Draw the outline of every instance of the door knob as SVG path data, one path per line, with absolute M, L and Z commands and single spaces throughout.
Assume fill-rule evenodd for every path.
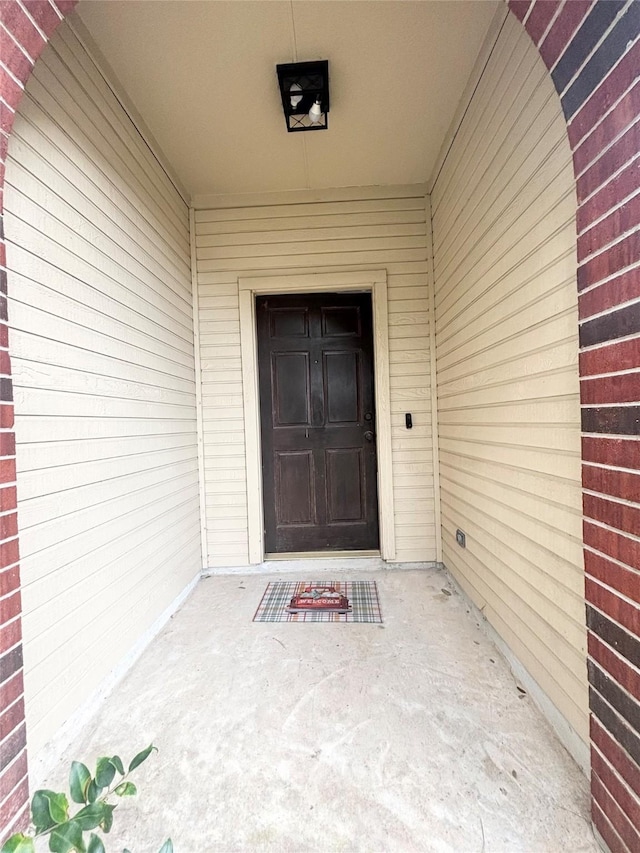
M 366 431 L 364 434 L 365 441 L 372 442 L 374 438 L 374 433 L 371 431 Z

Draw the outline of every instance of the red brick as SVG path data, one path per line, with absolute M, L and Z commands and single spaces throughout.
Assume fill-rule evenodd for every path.
M 542 2 L 539 0 L 534 5 L 527 19 L 525 27 L 527 32 L 536 46 L 538 45 L 548 26 L 560 3 L 560 0 L 545 0 Z
M 579 357 L 580 376 L 584 377 L 597 374 L 604 374 L 624 370 L 630 370 L 640 367 L 640 337 L 621 341 L 614 341 L 596 349 L 580 352 Z
M 16 82 L 7 72 L 4 68 L 0 67 L 0 96 L 9 106 L 15 110 L 19 103 L 23 93 L 23 89 Z
M 0 459 L 0 483 L 14 482 L 16 479 L 16 474 L 15 459 L 9 459 Z
M 5 708 L 17 700 L 24 693 L 23 674 L 21 669 L 0 686 L 0 707 Z
M 586 404 L 596 404 L 615 403 L 636 402 L 640 401 L 640 372 L 601 377 L 593 379 L 582 379 L 580 383 L 581 393 L 581 403 Z
M 577 285 L 580 291 L 607 278 L 612 275 L 625 269 L 640 260 L 640 229 L 621 240 L 590 260 L 586 261 L 578 266 Z M 637 274 L 640 275 L 640 266 L 636 266 Z
M 17 513 L 13 513 L 0 516 L 0 537 L 5 538 L 10 538 L 18 535 Z
M 630 87 L 637 82 L 637 70 L 640 65 L 640 41 L 634 45 L 604 79 L 581 108 L 571 119 L 567 129 L 572 150 L 576 148 L 582 140 L 598 123 L 602 117 Z
M 53 6 L 46 0 L 22 0 L 24 6 L 43 32 L 44 32 L 49 39 L 61 21 Z
M 619 235 L 624 234 L 640 224 L 640 193 L 615 210 L 604 219 L 583 233 L 578 236 L 578 258 L 579 262 L 608 245 Z M 640 291 L 640 275 L 636 272 L 632 273 L 636 288 Z
M 4 350 L 0 350 L 0 375 L 9 376 L 11 375 L 11 364 L 9 355 L 8 351 Z
M 586 600 L 626 629 L 636 637 L 640 636 L 640 609 L 634 605 L 622 599 L 614 593 L 598 585 L 587 576 L 585 580 Z
M 631 539 L 614 530 L 610 530 L 591 523 L 587 518 L 583 523 L 583 529 L 584 543 L 592 548 L 625 564 L 632 567 L 640 567 L 640 542 Z
M 582 471 L 582 482 L 583 488 L 626 500 L 635 501 L 640 500 L 640 474 L 598 467 L 588 464 L 583 464 Z
M 15 456 L 15 434 L 12 432 L 0 432 L 0 456 L 4 457 L 7 456 Z
M 603 785 L 595 771 L 592 771 L 591 784 L 592 795 L 630 851 L 640 850 L 640 837 L 614 795 Z M 613 789 L 617 792 L 621 786 L 615 785 Z
M 0 130 L 8 134 L 11 132 L 15 117 L 15 112 L 4 102 L 0 101 Z
M 18 538 L 5 542 L 0 542 L 0 569 L 13 565 L 19 561 L 19 547 Z
M 509 0 L 509 10 L 522 22 L 531 4 L 531 0 Z
M 0 489 L 0 511 L 4 512 L 16 508 L 17 504 L 17 491 L 15 486 Z
M 628 127 L 637 120 L 640 109 L 640 80 L 620 101 L 614 110 L 605 117 L 580 144 L 573 153 L 575 175 L 581 174 L 603 150 L 608 145 Z
M 7 403 L 0 403 L 0 427 L 6 429 L 14 428 L 14 408 L 13 404 Z M 0 475 L 0 482 L 4 482 L 3 481 Z
M 25 752 L 5 770 L 0 778 L 0 802 L 4 800 L 11 792 L 27 775 L 27 756 Z
M 0 653 L 3 653 L 14 647 L 21 642 L 22 638 L 20 619 L 14 619 L 14 621 L 0 626 Z M 6 618 L 3 612 L 3 618 Z
M 12 761 L 26 748 L 26 727 L 23 725 L 10 736 L 4 742 L 0 743 L 0 767 L 8 765 Z
M 0 832 L 0 843 L 4 843 L 10 835 L 16 832 L 25 831 L 28 827 L 30 819 L 30 805 L 27 801 L 22 809 L 19 810 L 12 823 L 7 826 L 3 833 Z
M 29 796 L 28 782 L 25 778 L 8 798 L 0 807 L 0 827 L 6 827 L 28 800 Z
M 35 60 L 39 55 L 46 42 L 42 37 L 33 23 L 18 4 L 12 0 L 1 0 L 0 5 L 0 20 L 14 37 L 18 43 L 22 45 L 31 58 Z M 26 78 L 21 82 L 26 82 Z
M 627 597 L 640 604 L 639 578 L 638 574 L 615 563 L 585 548 L 584 554 L 585 568 L 587 576 L 600 581 L 613 589 L 618 593 Z M 613 669 L 611 675 L 615 675 Z
M 0 596 L 4 596 L 20 588 L 20 574 L 19 567 L 14 567 L 0 572 Z
M 3 64 L 11 73 L 15 77 L 23 82 L 27 80 L 30 75 L 33 65 L 32 63 L 9 35 L 6 30 L 0 28 L 0 54 Z
M 617 741 L 605 730 L 600 722 L 594 715 L 590 717 L 590 732 L 592 741 L 633 791 L 640 795 L 640 768 Z
M 16 702 L 0 715 L 0 739 L 3 739 L 25 722 L 24 701 L 25 700 L 21 699 Z
M 3 621 L 7 622 L 13 619 L 17 616 L 21 614 L 21 596 L 19 590 L 12 595 L 4 599 L 3 598 L 2 613 Z M 0 649 L 0 651 L 4 651 L 7 649 Z
M 582 22 L 592 4 L 593 0 L 572 0 L 572 2 L 565 3 L 541 45 L 539 49 L 543 60 L 548 68 L 551 69 L 564 51 Z
M 591 808 L 592 820 L 595 827 L 600 834 L 607 847 L 608 853 L 632 853 L 620 838 L 594 798 L 591 799 Z
M 630 161 L 640 150 L 640 121 L 631 127 L 579 177 L 576 184 L 578 203 L 580 204 L 610 178 L 622 166 Z
M 595 520 L 635 536 L 640 530 L 640 507 L 631 506 L 596 496 L 585 494 L 583 498 L 583 511 L 586 518 Z
M 640 674 L 626 663 L 622 658 L 618 656 L 605 644 L 590 632 L 588 636 L 588 651 L 592 658 L 601 665 L 604 671 L 629 693 L 640 701 Z

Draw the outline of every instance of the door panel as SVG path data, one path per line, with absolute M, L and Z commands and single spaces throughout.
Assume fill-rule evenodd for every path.
M 324 352 L 323 357 L 324 390 L 326 419 L 329 424 L 353 424 L 364 419 L 361 408 L 362 376 L 359 352 Z
M 377 549 L 378 545 L 378 520 L 371 296 L 367 294 L 316 294 L 309 296 L 283 296 L 257 298 L 260 401 L 264 498 L 265 540 L 267 552 Z
M 365 502 L 363 501 L 362 488 L 364 477 L 361 448 L 329 449 L 325 454 L 327 474 L 327 511 L 329 523 L 339 523 L 360 521 L 364 520 L 364 512 Z
M 310 422 L 311 407 L 309 357 L 308 352 L 275 352 L 271 354 L 272 368 L 272 386 L 274 390 L 273 423 L 274 428 L 298 425 L 308 426 Z
M 316 518 L 313 486 L 314 482 L 313 457 L 311 451 L 303 451 L 287 452 L 277 451 L 275 457 L 275 469 L 276 495 L 278 499 L 276 505 L 276 516 L 278 525 L 313 524 Z

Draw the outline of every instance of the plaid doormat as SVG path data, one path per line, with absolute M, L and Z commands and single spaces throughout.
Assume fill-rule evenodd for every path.
M 376 581 L 363 581 L 351 582 L 322 580 L 321 581 L 287 582 L 270 582 L 267 587 L 252 621 L 265 622 L 337 622 L 360 623 L 366 622 L 379 623 L 383 622 L 378 595 Z M 349 613 L 315 612 L 288 613 L 286 609 L 294 595 L 301 593 L 309 586 L 334 587 L 336 591 L 348 597 L 352 609 Z

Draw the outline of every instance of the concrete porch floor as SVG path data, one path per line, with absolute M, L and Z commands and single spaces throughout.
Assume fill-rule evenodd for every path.
M 69 749 L 51 786 L 64 781 L 71 758 L 93 764 L 97 756 L 118 753 L 126 760 L 152 740 L 160 750 L 134 776 L 140 795 L 118 807 L 107 850 L 157 853 L 162 841 L 171 835 L 177 853 L 229 851 L 598 851 L 589 822 L 588 783 L 529 699 L 520 693 L 509 669 L 468 610 L 465 600 L 453 590 L 444 571 L 350 571 L 344 578 L 377 580 L 385 624 L 327 624 L 255 623 L 251 621 L 268 580 L 291 575 L 215 576 L 205 579 L 103 705 L 96 720 Z M 294 577 L 300 581 L 337 575 L 317 571 Z

